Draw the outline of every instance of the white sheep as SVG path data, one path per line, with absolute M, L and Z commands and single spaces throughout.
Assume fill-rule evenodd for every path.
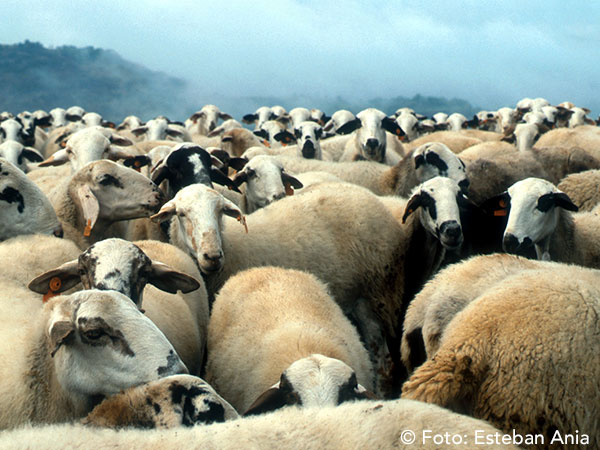
M 223 133 L 221 139 L 221 143 L 220 147 L 233 157 L 240 157 L 248 148 L 258 146 L 260 147 L 271 146 L 265 139 L 260 138 L 251 131 L 244 128 L 236 128 Z
M 218 123 L 219 119 L 224 120 L 228 120 L 232 119 L 231 115 L 222 112 L 217 106 L 210 104 L 203 106 L 200 110 L 191 115 L 185 122 L 186 128 L 190 135 L 201 135 L 205 136 L 215 129 Z
M 306 407 L 333 405 L 346 401 L 365 397 L 365 387 L 373 390 L 374 378 L 372 365 L 355 329 L 332 298 L 326 286 L 310 273 L 274 267 L 261 267 L 243 271 L 230 278 L 220 291 L 214 303 L 209 324 L 206 380 L 239 411 L 266 412 L 290 404 L 301 404 Z
M 455 153 L 459 153 L 466 148 L 482 142 L 482 139 L 469 136 L 461 132 L 449 131 L 435 131 L 435 132 L 427 134 L 418 138 L 404 146 L 406 152 L 427 143 L 436 142 L 442 143 L 451 149 Z
M 161 140 L 171 140 L 181 142 L 186 142 L 191 141 L 191 137 L 189 133 L 182 124 L 172 122 L 165 117 L 160 116 L 148 121 L 142 126 L 132 129 L 131 132 L 140 140 L 156 141 Z
M 85 416 L 92 408 L 96 398 L 118 393 L 121 389 L 169 375 L 188 372 L 170 344 L 154 324 L 140 312 L 130 299 L 117 292 L 91 290 L 77 292 L 71 295 L 54 297 L 34 311 L 31 303 L 5 292 L 0 303 L 4 320 L 0 328 L 0 376 L 3 381 L 0 385 L 0 428 L 12 428 L 25 423 L 57 423 Z
M 340 161 L 354 161 L 358 159 L 365 159 L 392 165 L 396 165 L 405 153 L 402 144 L 397 138 L 405 133 L 402 130 L 394 120 L 393 118 L 388 117 L 382 112 L 373 108 L 368 108 L 357 114 L 355 120 L 351 122 L 352 126 L 346 126 L 346 132 L 357 130 L 355 134 L 346 144 L 343 155 L 341 156 Z
M 600 436 L 598 380 L 600 376 L 600 321 L 600 271 L 562 264 L 546 269 L 530 270 L 515 274 L 487 290 L 455 317 L 446 328 L 436 355 L 417 369 L 403 387 L 402 397 L 432 403 L 488 421 L 505 432 L 515 432 L 521 436 L 539 434 L 546 440 L 531 448 L 586 448 L 589 443 L 596 447 Z M 571 434 L 569 445 L 557 438 L 563 439 Z
M 58 236 L 63 236 L 63 230 L 51 203 L 39 188 L 19 169 L 3 158 L 0 158 L 0 207 L 0 241 L 23 234 L 42 234 Z
M 202 364 L 208 324 L 208 297 L 197 268 L 189 256 L 170 244 L 154 241 L 141 241 L 133 243 L 120 239 L 106 239 L 92 245 L 77 257 L 36 277 L 27 285 L 31 290 L 43 294 L 50 292 L 57 294 L 81 283 L 85 289 L 115 290 L 129 297 L 158 327 L 173 345 L 191 373 L 198 374 Z M 58 281 L 58 288 L 51 286 Z
M 568 195 L 573 202 L 578 207 L 579 211 L 592 211 L 600 201 L 600 170 L 589 170 L 582 172 L 569 175 L 561 180 L 557 187 L 561 191 Z
M 294 129 L 298 127 L 302 122 L 311 121 L 312 119 L 311 111 L 306 108 L 301 107 L 297 107 L 290 110 L 288 114 L 291 121 L 291 128 Z
M 128 223 L 114 224 L 117 222 L 149 216 L 162 203 L 164 195 L 151 180 L 133 170 L 107 160 L 100 160 L 88 164 L 60 183 L 48 196 L 63 227 L 65 237 L 74 241 L 82 250 L 97 241 L 109 237 L 126 237 Z
M 221 125 L 215 128 L 207 134 L 207 137 L 212 137 L 221 136 L 227 131 L 238 128 L 243 128 L 241 123 L 234 119 L 229 119 L 224 121 Z
M 255 124 L 255 129 L 259 129 L 265 121 L 274 120 L 278 119 L 278 115 L 271 107 L 263 106 L 256 109 L 255 113 L 249 114 L 244 115 L 242 121 L 247 124 Z
M 34 163 L 43 161 L 43 156 L 34 148 L 25 146 L 19 142 L 13 141 L 4 141 L 0 146 L 0 157 L 5 159 L 21 170 L 25 173 L 29 172 L 31 169 L 31 163 Z
M 280 121 L 276 120 L 268 120 L 270 121 L 263 122 L 261 126 L 256 128 L 253 133 L 260 138 L 269 143 L 271 147 L 280 147 L 288 145 L 294 142 L 295 138 L 293 134 L 288 131 L 286 125 Z
M 237 187 L 242 188 L 242 195 L 238 204 L 244 214 L 249 214 L 272 203 L 288 195 L 293 195 L 295 189 L 299 189 L 304 186 L 294 177 L 288 174 L 283 170 L 283 166 L 278 160 L 266 155 L 259 155 L 248 162 L 237 172 L 233 179 L 233 184 Z
M 232 406 L 215 391 L 210 385 L 200 378 L 188 375 L 173 375 L 130 388 L 108 398 L 98 405 L 81 421 L 84 425 L 111 428 L 156 428 L 161 429 L 223 422 L 239 418 L 239 415 Z
M 113 133 L 112 130 L 99 126 L 93 126 L 81 130 L 74 133 L 68 137 L 64 148 L 57 151 L 44 161 L 39 164 L 39 167 L 54 166 L 58 166 L 69 162 L 73 173 L 85 165 L 93 161 L 104 159 L 118 160 L 136 156 L 138 152 L 132 152 L 132 147 L 126 150 L 119 147 L 130 146 L 134 145 L 131 141 Z
M 168 430 L 118 430 L 93 428 L 80 425 L 55 425 L 39 427 L 25 427 L 3 433 L 0 437 L 0 445 L 7 450 L 20 450 L 24 448 L 35 448 L 40 450 L 62 448 L 85 449 L 93 446 L 97 448 L 136 447 L 172 450 L 186 448 L 190 445 L 231 450 L 237 450 L 241 446 L 264 449 L 306 449 L 310 450 L 343 448 L 348 449 L 389 449 L 410 450 L 418 447 L 427 450 L 446 448 L 460 448 L 519 449 L 518 445 L 511 444 L 513 436 L 504 434 L 484 421 L 452 412 L 434 405 L 408 400 L 348 402 L 335 407 L 313 408 L 286 408 L 270 414 L 249 417 L 218 424 Z M 458 436 L 461 443 L 453 445 L 454 436 Z
M 577 207 L 566 194 L 560 191 L 551 183 L 545 180 L 534 178 L 528 178 L 512 185 L 505 193 L 498 197 L 499 201 L 504 201 L 508 216 L 508 220 L 503 238 L 503 247 L 506 252 L 516 253 L 533 246 L 539 259 L 573 263 L 590 267 L 600 268 L 600 242 L 597 231 L 600 226 L 600 217 L 590 212 L 571 214 L 571 211 L 578 211 Z
M 600 158 L 600 127 L 588 125 L 582 125 L 575 128 L 558 128 L 547 132 L 542 135 L 535 144 L 534 148 L 542 149 L 547 147 L 558 146 L 570 148 L 578 147 L 589 153 L 597 158 Z
M 508 276 L 526 270 L 539 268 L 548 263 L 500 253 L 491 255 L 479 255 L 449 266 L 441 270 L 430 280 L 425 285 L 409 304 L 404 321 L 401 349 L 402 361 L 410 374 L 427 359 L 431 359 L 438 350 L 443 332 L 450 321 L 472 301 L 491 287 L 504 281 Z

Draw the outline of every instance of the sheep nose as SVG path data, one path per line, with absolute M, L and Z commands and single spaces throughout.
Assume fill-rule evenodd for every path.
M 58 238 L 63 238 L 64 234 L 63 229 L 61 225 L 60 225 L 53 231 L 53 235 Z
M 470 181 L 467 179 L 462 179 L 458 184 L 464 194 L 466 194 L 468 193 L 468 189 L 470 185 Z
M 314 144 L 310 141 L 306 141 L 304 145 L 303 144 L 302 153 L 303 157 L 309 159 L 314 158 L 315 154 L 315 149 Z
M 442 223 L 439 229 L 440 231 L 440 237 L 443 245 L 450 248 L 456 248 L 461 245 L 463 240 L 462 231 L 461 225 L 455 220 L 450 220 Z
M 281 192 L 276 194 L 275 194 L 270 198 L 270 202 L 274 202 L 275 201 L 283 198 L 286 196 L 285 192 Z
M 519 247 L 519 242 L 517 238 L 517 237 L 512 234 L 509 233 L 504 236 L 503 241 L 503 250 L 507 253 L 516 253 L 517 248 Z
M 203 258 L 208 261 L 215 262 L 219 261 L 222 258 L 223 254 L 220 250 L 219 252 L 211 255 L 207 253 L 205 253 L 203 254 Z
M 366 145 L 369 149 L 374 150 L 378 148 L 379 146 L 379 142 L 378 140 L 373 138 L 369 138 L 366 142 Z

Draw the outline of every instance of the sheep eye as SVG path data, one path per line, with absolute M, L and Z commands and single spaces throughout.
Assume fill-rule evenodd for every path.
M 96 340 L 103 336 L 105 333 L 103 330 L 99 329 L 95 329 L 87 331 L 84 334 L 87 339 L 92 340 Z
M 104 186 L 114 185 L 114 186 L 118 187 L 122 187 L 122 186 L 118 179 L 111 175 L 107 174 L 105 174 L 100 178 L 99 183 Z
M 257 175 L 256 171 L 252 170 L 253 169 L 248 169 L 246 173 L 247 173 L 248 178 L 253 178 L 257 176 Z

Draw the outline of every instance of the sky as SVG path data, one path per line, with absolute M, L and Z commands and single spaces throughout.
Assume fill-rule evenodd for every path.
M 290 96 L 367 98 L 424 95 L 464 99 L 484 109 L 512 106 L 523 97 L 544 97 L 554 104 L 567 101 L 592 109 L 596 118 L 600 110 L 600 2 L 575 0 L 431 1 L 382 0 L 376 1 L 251 0 L 192 1 L 138 0 L 67 1 L 1 0 L 0 44 L 12 44 L 28 40 L 52 47 L 64 45 L 91 46 L 114 50 L 126 59 L 190 81 L 198 93 L 225 96 Z

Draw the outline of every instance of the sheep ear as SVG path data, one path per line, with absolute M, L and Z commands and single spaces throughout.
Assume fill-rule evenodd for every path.
M 159 289 L 174 294 L 179 290 L 185 293 L 192 292 L 200 287 L 200 283 L 194 278 L 182 272 L 177 271 L 165 264 L 153 261 L 152 264 L 149 277 L 147 281 Z
M 29 147 L 25 147 L 22 151 L 22 156 L 26 159 L 32 162 L 42 162 L 44 158 L 43 157 L 40 152 L 33 148 Z
M 258 115 L 256 114 L 248 114 L 243 116 L 242 121 L 247 124 L 251 124 L 255 122 L 258 118 Z
M 268 132 L 267 134 L 266 130 L 260 129 L 258 130 L 254 130 L 253 133 L 254 135 L 263 139 L 267 140 L 269 139 Z
M 138 137 L 142 135 L 147 132 L 148 129 L 147 126 L 142 126 L 131 130 L 131 133 Z
M 241 194 L 241 192 L 233 181 L 228 177 L 220 170 L 215 168 L 211 168 L 210 173 L 210 178 L 212 182 L 225 186 L 226 186 L 230 189 L 235 191 Z
M 294 141 L 295 141 L 295 137 L 289 132 L 285 130 L 276 134 L 274 137 L 275 140 L 282 143 L 282 144 L 287 145 Z
M 65 291 L 75 286 L 81 282 L 80 276 L 78 270 L 78 259 L 64 263 L 57 268 L 44 273 L 33 279 L 28 285 L 29 289 L 40 294 L 46 294 L 50 292 L 57 294 Z
M 488 214 L 496 216 L 507 216 L 509 212 L 510 204 L 510 195 L 506 191 L 481 203 L 480 208 L 481 209 Z
M 69 160 L 66 150 L 62 149 L 56 152 L 43 162 L 39 163 L 38 167 L 57 166 L 62 165 L 68 162 Z
M 51 353 L 51 357 L 53 357 L 61 346 L 66 343 L 74 336 L 75 328 L 74 324 L 69 320 L 54 320 L 51 325 L 49 329 L 49 334 L 50 346 L 52 349 Z
M 248 162 L 248 158 L 241 158 L 235 157 L 228 160 L 228 166 L 238 171 L 242 170 Z
M 382 120 L 382 128 L 387 131 L 399 137 L 401 137 L 405 136 L 405 134 L 401 127 L 397 124 L 395 120 L 389 117 L 384 117 Z
M 142 167 L 150 165 L 151 159 L 146 155 L 139 155 L 137 156 L 132 156 L 124 158 L 123 162 L 124 166 L 129 167 L 139 172 Z
M 223 199 L 223 203 L 224 203 L 222 211 L 224 215 L 225 214 L 231 217 L 236 218 L 244 227 L 247 234 L 248 230 L 245 217 L 242 213 L 240 209 L 232 202 L 224 198 Z
M 375 394 L 371 391 L 362 386 L 359 383 L 355 392 L 356 396 L 359 399 L 372 400 L 380 400 L 380 398 Z
M 165 164 L 159 163 L 159 165 L 152 170 L 154 170 L 151 174 L 151 179 L 157 186 L 165 180 L 170 178 L 171 173 L 169 167 Z
M 194 113 L 191 117 L 190 115 L 190 120 L 194 123 L 195 123 L 199 120 L 198 119 L 205 117 L 205 112 L 201 111 L 196 113 Z
M 122 159 L 126 159 L 134 157 L 135 155 L 120 148 L 112 146 L 110 146 L 108 153 L 108 159 L 115 161 L 118 160 Z
M 355 119 L 350 121 L 339 127 L 336 131 L 337 134 L 344 135 L 349 134 L 361 127 L 361 123 L 360 119 L 356 118 Z
M 83 216 L 85 221 L 84 236 L 89 237 L 97 219 L 99 214 L 99 202 L 88 185 L 84 184 L 78 188 L 76 194 L 80 204 Z
M 240 185 L 248 181 L 248 176 L 247 172 L 243 171 L 241 171 L 236 174 L 232 180 L 237 189 Z
M 287 193 L 288 189 L 292 187 L 296 189 L 300 189 L 304 186 L 303 185 L 299 180 L 283 171 L 281 174 L 282 181 L 284 185 L 286 188 L 286 194 L 288 195 L 292 195 Z
M 170 219 L 176 212 L 176 206 L 174 202 L 170 201 L 163 205 L 159 212 L 151 216 L 150 218 L 151 222 L 160 223 Z
M 418 169 L 420 166 L 425 164 L 425 157 L 422 155 L 424 154 L 419 154 L 415 156 L 413 160 L 414 161 L 415 169 Z
M 181 137 L 183 136 L 183 132 L 180 131 L 175 129 L 167 128 L 166 133 L 168 136 L 175 137 Z
M 223 120 L 227 120 L 232 119 L 234 118 L 230 115 L 226 113 L 221 112 L 220 114 L 219 112 L 219 118 Z
M 402 218 L 402 223 L 405 223 L 407 217 L 420 207 L 423 203 L 423 198 L 421 194 L 420 193 L 413 196 L 412 196 L 406 206 L 405 211 Z
M 109 139 L 111 143 L 112 144 L 118 146 L 132 146 L 133 144 L 130 140 L 126 138 L 119 135 L 113 134 Z
M 258 397 L 243 415 L 244 416 L 257 415 L 276 410 L 281 408 L 287 405 L 285 393 L 279 389 L 279 382 L 275 386 L 270 388 Z
M 568 195 L 562 192 L 556 192 L 542 195 L 538 200 L 537 209 L 543 212 L 547 212 L 553 206 L 562 208 L 569 211 L 577 212 L 578 208 L 571 200 Z

